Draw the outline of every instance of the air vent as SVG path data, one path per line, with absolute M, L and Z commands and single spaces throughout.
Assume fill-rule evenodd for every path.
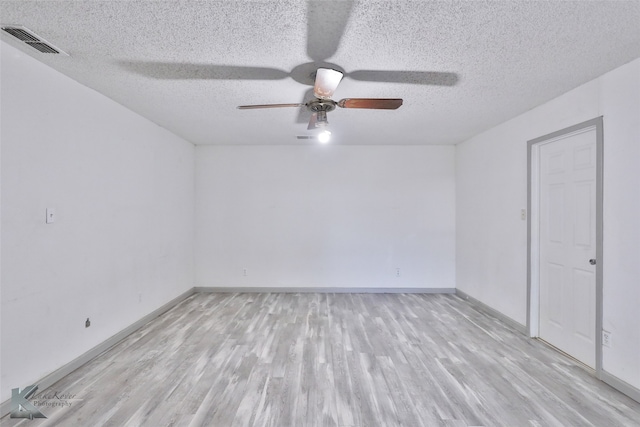
M 2 30 L 17 38 L 22 41 L 27 42 L 38 42 L 39 40 L 38 38 L 32 35 L 24 29 L 20 28 L 6 27 L 2 27 Z
M 24 27 L 20 26 L 6 25 L 1 26 L 3 32 L 23 42 L 42 53 L 61 54 L 67 56 L 69 55 L 67 54 L 50 43 L 35 34 L 31 31 Z
M 297 139 L 304 140 L 317 139 L 317 136 L 300 135 L 302 136 L 297 136 Z
M 30 46 L 34 48 L 43 53 L 52 53 L 57 54 L 61 53 L 58 50 L 47 44 L 42 42 L 36 42 L 34 43 L 28 43 Z

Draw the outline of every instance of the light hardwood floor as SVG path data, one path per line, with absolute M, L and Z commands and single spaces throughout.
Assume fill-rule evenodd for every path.
M 48 393 L 75 394 L 70 407 L 54 408 L 40 407 L 49 419 L 32 421 L 4 418 L 1 425 L 126 426 L 404 426 L 640 426 L 640 404 L 599 381 L 572 360 L 483 313 L 451 294 L 248 294 L 200 293 L 192 296 L 50 388 Z

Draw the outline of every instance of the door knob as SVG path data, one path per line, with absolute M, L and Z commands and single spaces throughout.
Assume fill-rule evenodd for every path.
M 591 265 L 596 265 L 596 259 L 590 259 L 589 262 Z

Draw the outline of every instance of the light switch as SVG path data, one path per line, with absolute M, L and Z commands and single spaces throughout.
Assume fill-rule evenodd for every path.
M 521 220 L 526 220 L 527 216 L 527 214 L 526 209 L 521 209 Z
M 47 208 L 46 211 L 46 222 L 47 224 L 54 223 L 56 214 L 54 208 Z

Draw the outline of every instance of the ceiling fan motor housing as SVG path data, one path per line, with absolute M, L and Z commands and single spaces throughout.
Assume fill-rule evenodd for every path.
M 327 112 L 332 111 L 336 108 L 337 103 L 330 99 L 316 99 L 311 101 L 307 104 L 307 108 L 316 115 L 315 127 L 324 127 L 328 125 Z
M 337 103 L 330 99 L 316 99 L 311 101 L 307 104 L 307 108 L 312 112 L 316 113 L 333 111 L 336 107 Z

